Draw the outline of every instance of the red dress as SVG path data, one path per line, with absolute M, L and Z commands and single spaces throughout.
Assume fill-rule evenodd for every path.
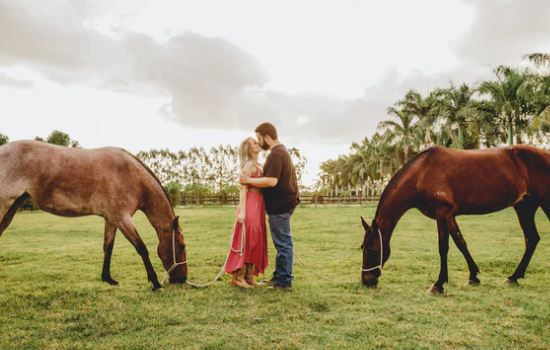
M 244 240 L 242 233 L 242 225 L 239 221 L 235 224 L 232 241 L 225 269 L 226 273 L 231 273 L 243 267 L 245 263 L 255 264 L 255 276 L 264 272 L 268 264 L 267 247 L 267 240 L 265 216 L 265 205 L 262 193 L 257 191 L 258 189 L 249 185 L 249 191 L 247 191 L 246 206 L 245 229 Z M 258 170 L 250 177 L 260 177 L 262 172 Z M 251 192 L 250 189 L 256 189 Z

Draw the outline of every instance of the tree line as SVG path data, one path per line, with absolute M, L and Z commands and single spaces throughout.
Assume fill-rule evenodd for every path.
M 38 136 L 35 137 L 34 140 L 67 147 L 81 147 L 78 141 L 72 139 L 68 134 L 58 130 L 54 130 L 45 138 Z M 8 136 L 0 132 L 0 146 L 6 144 L 10 141 Z
M 379 123 L 375 134 L 351 145 L 349 154 L 322 162 L 318 186 L 325 192 L 343 192 L 363 191 L 370 186 L 382 186 L 399 168 L 416 154 L 426 148 L 437 145 L 462 149 L 488 148 L 506 144 L 530 143 L 542 147 L 550 148 L 550 55 L 542 53 L 524 55 L 526 65 L 522 68 L 503 66 L 497 67 L 494 71 L 494 78 L 471 86 L 464 83 L 435 89 L 424 95 L 415 90 L 409 90 L 404 97 L 388 107 L 387 112 L 392 117 Z
M 238 155 L 238 146 L 220 145 L 209 149 L 201 147 L 194 147 L 187 150 L 182 150 L 175 152 L 165 149 L 155 149 L 140 152 L 136 155 L 140 160 L 150 167 L 165 187 L 173 202 L 179 202 L 179 195 L 196 196 L 203 196 L 208 195 L 225 196 L 234 195 L 239 192 L 238 176 L 240 169 Z M 307 160 L 298 149 L 293 147 L 288 149 L 295 166 L 300 185 Z M 260 161 L 265 162 L 265 153 Z

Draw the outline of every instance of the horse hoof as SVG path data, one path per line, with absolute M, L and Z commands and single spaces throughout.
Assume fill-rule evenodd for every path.
M 475 279 L 469 279 L 468 284 L 472 286 L 478 286 L 480 284 L 480 280 L 477 278 L 473 278 Z
M 434 285 L 428 289 L 427 292 L 428 294 L 435 295 L 440 295 L 444 294 L 444 288 L 442 287 L 438 287 L 435 285 Z
M 164 290 L 162 286 L 156 286 L 152 288 L 152 291 L 155 292 L 163 292 Z
M 504 282 L 505 285 L 514 286 L 519 286 L 519 282 L 518 284 L 517 280 L 512 280 L 514 279 L 507 278 Z
M 102 280 L 112 286 L 118 286 L 119 284 L 119 282 L 111 278 L 103 278 Z

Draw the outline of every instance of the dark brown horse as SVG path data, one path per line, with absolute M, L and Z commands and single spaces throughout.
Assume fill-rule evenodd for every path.
M 526 250 L 514 273 L 505 281 L 515 284 L 519 278 L 523 278 L 530 260 L 540 239 L 534 220 L 536 210 L 541 207 L 550 220 L 550 152 L 533 147 L 521 145 L 517 146 L 484 150 L 459 150 L 436 147 L 423 151 L 401 168 L 390 181 L 382 195 L 374 218 L 370 227 L 361 217 L 365 232 L 363 243 L 362 283 L 367 286 L 376 286 L 381 273 L 381 268 L 390 256 L 390 242 L 393 231 L 402 215 L 411 208 L 416 208 L 425 215 L 437 221 L 440 261 L 440 271 L 438 279 L 429 291 L 433 293 L 444 293 L 443 284 L 448 281 L 447 258 L 450 235 L 465 258 L 470 271 L 469 284 L 478 284 L 478 268 L 469 252 L 465 241 L 454 217 L 460 215 L 483 214 L 498 211 L 513 205 L 519 219 L 525 238 Z
M 119 229 L 134 246 L 144 263 L 148 279 L 153 285 L 153 290 L 161 287 L 156 273 L 151 263 L 148 252 L 133 223 L 132 217 L 138 209 L 143 211 L 156 232 L 159 240 L 157 252 L 173 283 L 184 283 L 187 276 L 187 264 L 173 265 L 186 261 L 185 246 L 179 223 L 164 189 L 154 174 L 134 156 L 124 150 L 115 148 L 105 148 L 90 150 L 61 147 L 34 141 L 18 141 L 0 147 L 0 235 L 8 227 L 17 211 L 29 197 L 42 210 L 56 215 L 71 217 L 90 215 L 97 215 L 105 218 L 104 259 L 102 280 L 112 285 L 119 284 L 110 275 L 110 263 L 116 230 Z

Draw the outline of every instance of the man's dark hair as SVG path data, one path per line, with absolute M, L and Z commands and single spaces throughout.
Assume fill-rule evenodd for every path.
M 267 123 L 263 123 L 256 128 L 255 132 L 259 133 L 263 138 L 267 135 L 268 135 L 274 140 L 278 140 L 278 137 L 276 128 L 270 123 L 265 122 Z

